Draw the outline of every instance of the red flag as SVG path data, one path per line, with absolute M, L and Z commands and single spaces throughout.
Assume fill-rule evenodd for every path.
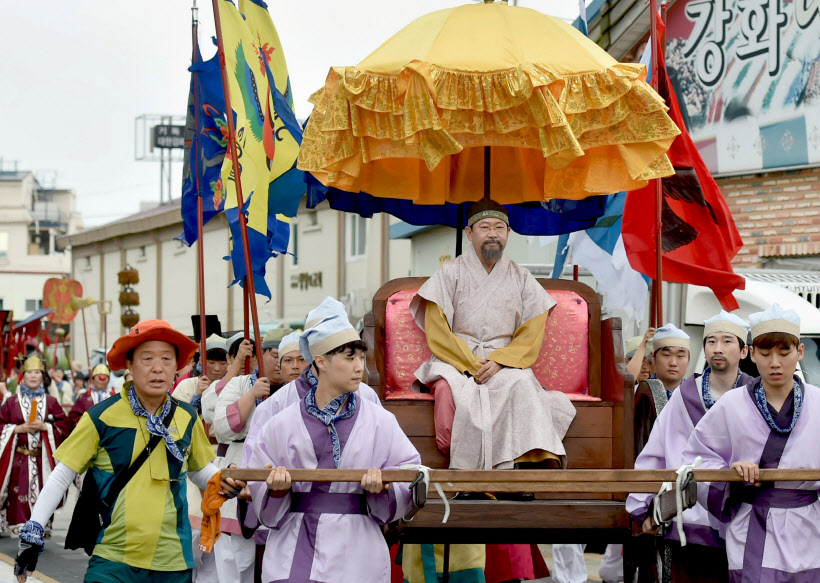
M 723 307 L 730 312 L 739 307 L 731 291 L 745 288 L 745 280 L 732 271 L 731 261 L 743 245 L 742 240 L 723 196 L 695 146 L 688 132 L 665 66 L 660 42 L 665 27 L 659 14 L 655 11 L 658 31 L 657 38 L 653 40 L 653 57 L 658 59 L 658 92 L 670 108 L 669 115 L 681 131 L 667 154 L 676 172 L 674 176 L 663 179 L 662 236 L 663 261 L 662 266 L 663 280 L 710 287 Z M 631 266 L 636 270 L 652 278 L 656 278 L 655 184 L 651 182 L 646 188 L 627 193 L 622 228 L 623 240 Z

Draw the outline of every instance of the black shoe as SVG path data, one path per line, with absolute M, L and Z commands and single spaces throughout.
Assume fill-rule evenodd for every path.
M 481 492 L 459 492 L 454 496 L 453 500 L 472 501 L 485 501 L 493 499 L 485 493 Z
M 526 502 L 533 501 L 535 497 L 534 493 L 527 493 L 505 492 L 496 492 L 495 495 L 497 500 L 508 501 L 517 501 Z

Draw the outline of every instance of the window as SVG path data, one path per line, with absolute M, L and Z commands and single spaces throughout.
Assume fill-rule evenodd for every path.
M 4 310 L 4 302 L 3 298 L 0 298 L 0 310 Z
M 367 219 L 356 215 L 350 215 L 349 238 L 349 254 L 350 258 L 359 258 L 364 256 L 366 251 Z
M 28 312 L 34 312 L 42 308 L 42 299 L 25 299 L 25 310 Z

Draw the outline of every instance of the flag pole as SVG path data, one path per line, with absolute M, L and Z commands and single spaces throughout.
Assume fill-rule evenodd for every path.
M 663 326 L 663 309 L 662 286 L 663 279 L 662 258 L 662 206 L 663 200 L 662 179 L 658 177 L 655 181 L 655 213 L 656 255 L 656 276 L 653 281 L 653 294 L 654 303 L 652 313 L 652 323 L 654 327 Z M 655 42 L 658 37 L 656 15 L 658 11 L 657 0 L 650 0 L 650 40 L 652 44 L 652 87 L 657 91 L 659 87 L 659 77 L 658 56 L 655 49 L 661 44 Z
M 241 173 L 238 162 L 235 134 L 235 128 L 231 103 L 230 91 L 221 26 L 219 7 L 220 0 L 212 0 L 223 89 L 228 130 L 228 154 L 231 158 L 237 197 L 237 207 L 245 264 L 245 288 L 250 299 L 250 310 L 253 320 L 258 369 L 260 378 L 265 376 L 262 355 L 262 345 L 258 323 L 258 317 L 255 296 L 255 290 L 246 219 L 242 211 L 244 204 L 241 183 Z M 245 339 L 250 338 L 246 308 L 245 323 Z
M 200 360 L 203 376 L 208 375 L 205 366 L 206 360 L 206 320 L 204 280 L 204 249 L 203 232 L 204 228 L 203 209 L 203 194 L 199 166 L 199 157 L 196 147 L 193 151 L 189 151 L 189 161 L 193 156 L 193 171 L 195 176 L 197 209 L 197 250 L 198 272 L 198 292 L 199 304 L 200 334 L 199 342 L 200 346 Z M 192 63 L 196 63 L 198 40 L 198 9 L 196 5 L 196 0 L 193 0 L 192 10 Z M 197 95 L 197 81 L 192 74 L 194 98 L 194 121 L 195 133 L 199 133 L 199 111 Z M 200 137 L 196 136 L 197 142 Z

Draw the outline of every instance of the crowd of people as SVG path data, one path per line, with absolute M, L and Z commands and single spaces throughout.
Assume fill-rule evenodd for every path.
M 304 330 L 268 329 L 259 347 L 243 334 L 206 337 L 205 352 L 192 364 L 200 345 L 161 320 L 142 321 L 114 343 L 104 364 L 91 371 L 91 386 L 64 403 L 65 388 L 52 380 L 41 357 L 31 356 L 21 364 L 19 384 L 0 406 L 1 525 L 21 538 L 14 571 L 21 583 L 35 569 L 55 511 L 63 503 L 67 489 L 84 476 L 78 507 L 93 515 L 74 515 L 67 542 L 90 554 L 86 583 L 145 581 L 388 582 L 394 575 L 409 583 L 440 581 L 443 569 L 444 546 L 404 544 L 392 559 L 381 527 L 406 515 L 414 505 L 410 484 L 383 482 L 381 469 L 420 466 L 421 456 L 365 379 L 366 345 L 351 324 L 343 305 L 329 296 L 306 316 Z M 808 581 L 820 576 L 820 559 L 813 549 L 820 510 L 817 482 L 760 484 L 759 468 L 820 468 L 820 454 L 812 445 L 820 428 L 820 392 L 794 374 L 803 353 L 798 316 L 775 305 L 746 322 L 724 311 L 705 322 L 703 346 L 708 367 L 689 378 L 690 338 L 671 323 L 627 341 L 627 369 L 638 382 L 656 379 L 664 406 L 634 467 L 648 469 L 676 468 L 699 459 L 702 468 L 734 468 L 747 483 L 730 488 L 718 483 L 698 485 L 698 503 L 684 512 L 680 525 L 662 514 L 659 496 L 631 494 L 625 506 L 645 534 L 661 537 L 671 557 L 673 581 Z M 471 244 L 462 256 L 443 265 L 421 288 L 409 306 L 414 320 L 425 333 L 432 356 L 416 372 L 416 378 L 433 393 L 436 442 L 454 469 L 546 469 L 567 467 L 563 439 L 576 411 L 564 392 L 541 387 L 531 370 L 544 340 L 545 324 L 556 303 L 528 272 L 503 255 L 510 227 L 505 209 L 487 200 L 470 207 L 466 232 Z M 450 577 L 463 583 L 499 583 L 547 576 L 545 559 L 534 545 L 450 545 L 448 560 Z M 583 545 L 554 545 L 552 578 L 559 583 L 581 583 L 587 579 Z M 288 468 L 366 468 L 360 482 L 294 482 Z M 605 582 L 624 580 L 620 547 L 608 547 L 599 574 Z M 233 467 L 267 468 L 267 480 L 247 482 L 223 478 L 221 470 Z M 122 388 L 111 390 L 109 368 L 130 373 Z M 742 373 L 739 362 L 748 355 L 760 369 L 757 379 Z M 506 497 L 526 502 L 533 495 L 515 494 Z

